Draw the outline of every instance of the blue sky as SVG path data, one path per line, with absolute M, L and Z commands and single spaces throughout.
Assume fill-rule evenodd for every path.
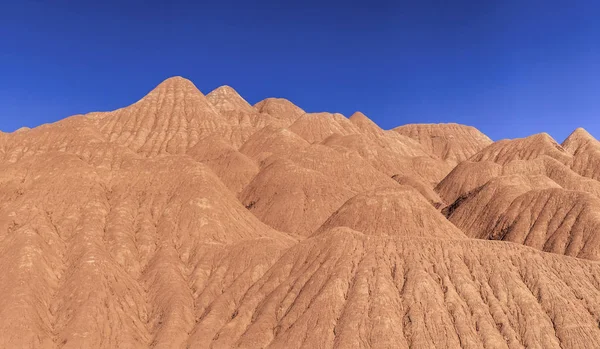
M 282 2 L 214 1 L 209 3 L 186 1 L 23 1 L 2 1 L 0 5 L 0 130 L 5 131 L 55 121 L 74 114 L 115 109 L 135 102 L 165 78 L 176 75 L 188 77 L 204 94 L 223 84 L 231 85 L 252 104 L 266 97 L 285 97 L 308 111 L 332 111 L 350 115 L 359 109 L 384 128 L 417 122 L 456 122 L 475 126 L 495 140 L 548 132 L 560 142 L 576 127 L 583 127 L 598 138 L 600 133 L 600 3 L 596 1 L 512 0 L 500 1 L 442 0 L 353 2 L 323 1 Z

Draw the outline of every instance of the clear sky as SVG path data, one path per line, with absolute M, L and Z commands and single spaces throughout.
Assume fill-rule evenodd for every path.
M 252 104 L 266 97 L 285 97 L 308 111 L 340 112 L 348 116 L 359 109 L 384 128 L 417 122 L 456 122 L 475 126 L 495 140 L 519 137 L 545 131 L 561 142 L 575 127 L 583 127 L 600 138 L 600 1 L 471 0 L 369 1 L 219 1 L 35 1 L 0 1 L 0 130 L 7 131 L 57 120 L 74 114 L 115 109 L 135 102 L 165 78 L 176 75 L 188 77 L 204 94 L 223 84 L 231 85 Z

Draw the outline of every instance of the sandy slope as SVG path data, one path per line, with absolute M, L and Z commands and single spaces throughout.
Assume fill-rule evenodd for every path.
M 583 129 L 576 130 L 561 146 L 546 134 L 494 143 L 474 128 L 455 124 L 407 125 L 386 132 L 359 111 L 348 118 L 336 113 L 308 113 L 284 99 L 270 98 L 251 106 L 231 87 L 223 86 L 205 95 L 183 77 L 168 78 L 135 104 L 113 111 L 74 116 L 52 124 L 0 135 L 0 316 L 0 348 L 580 348 L 597 348 L 600 338 L 600 222 L 599 143 Z

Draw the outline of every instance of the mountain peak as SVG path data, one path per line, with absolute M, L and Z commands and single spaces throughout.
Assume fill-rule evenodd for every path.
M 356 124 L 360 123 L 364 123 L 375 124 L 372 120 L 368 118 L 365 114 L 359 111 L 354 112 L 349 118 L 352 122 Z
M 238 111 L 242 111 L 252 113 L 256 112 L 256 109 L 251 106 L 243 97 L 241 97 L 237 91 L 228 85 L 224 85 L 217 88 L 212 91 L 206 96 L 211 103 L 221 112 Z
M 239 96 L 238 92 L 235 89 L 228 85 L 223 85 L 219 87 L 210 92 L 209 94 L 220 95 L 235 95 Z
M 583 128 L 579 127 L 572 132 L 565 140 L 561 146 L 574 155 L 577 151 L 577 150 L 589 144 L 597 144 L 597 140 L 588 132 Z
M 578 140 L 595 140 L 595 139 L 588 131 L 581 127 L 578 127 L 567 137 L 563 143 L 567 143 Z
M 368 119 L 370 120 L 365 114 L 360 111 L 356 111 L 356 112 L 352 114 L 349 118 L 350 119 Z
M 205 97 L 189 80 L 177 76 L 164 81 L 138 103 L 109 112 L 75 116 L 28 131 L 0 135 L 0 251 L 0 313 L 0 348 L 57 347 L 115 348 L 120 347 L 318 347 L 326 349 L 366 346 L 376 348 L 511 347 L 522 346 L 595 348 L 599 342 L 600 294 L 600 145 L 580 129 L 572 136 L 577 154 L 567 155 L 547 134 L 493 143 L 476 129 L 458 125 L 411 125 L 392 131 L 381 131 L 360 111 L 348 118 L 341 114 L 307 113 L 283 99 L 268 99 L 251 108 L 230 86 L 222 86 Z
M 546 132 L 542 132 L 528 137 L 526 138 L 531 138 L 531 143 L 533 146 L 537 146 L 541 147 L 550 145 L 557 149 L 557 150 L 565 152 L 564 151 L 564 149 L 561 144 L 558 143 L 551 135 Z
M 374 131 L 378 133 L 382 132 L 383 130 L 374 122 L 364 114 L 359 111 L 357 111 L 349 117 L 349 119 L 353 124 L 357 126 L 364 131 Z
M 194 94 L 198 94 L 204 96 L 193 83 L 193 82 L 187 79 L 180 76 L 174 76 L 164 80 L 160 83 L 151 91 L 147 95 L 142 98 L 142 100 L 155 97 L 159 95 L 171 92 L 182 91 L 188 93 Z
M 165 88 L 182 87 L 190 88 L 191 87 L 196 88 L 192 81 L 188 79 L 181 76 L 175 76 L 168 78 L 161 82 L 157 87 L 157 88 L 161 87 Z

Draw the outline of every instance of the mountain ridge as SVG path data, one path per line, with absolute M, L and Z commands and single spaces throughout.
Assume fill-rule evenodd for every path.
M 0 269 L 0 348 L 457 348 L 596 348 L 600 340 L 600 191 L 600 143 L 586 131 L 578 128 L 560 145 L 547 134 L 495 142 L 471 126 L 452 124 L 409 124 L 385 131 L 360 111 L 349 117 L 332 113 L 308 113 L 284 98 L 268 98 L 251 106 L 233 87 L 222 86 L 205 95 L 188 79 L 175 77 L 163 81 L 137 102 L 114 111 L 76 115 L 51 124 L 0 135 Z

